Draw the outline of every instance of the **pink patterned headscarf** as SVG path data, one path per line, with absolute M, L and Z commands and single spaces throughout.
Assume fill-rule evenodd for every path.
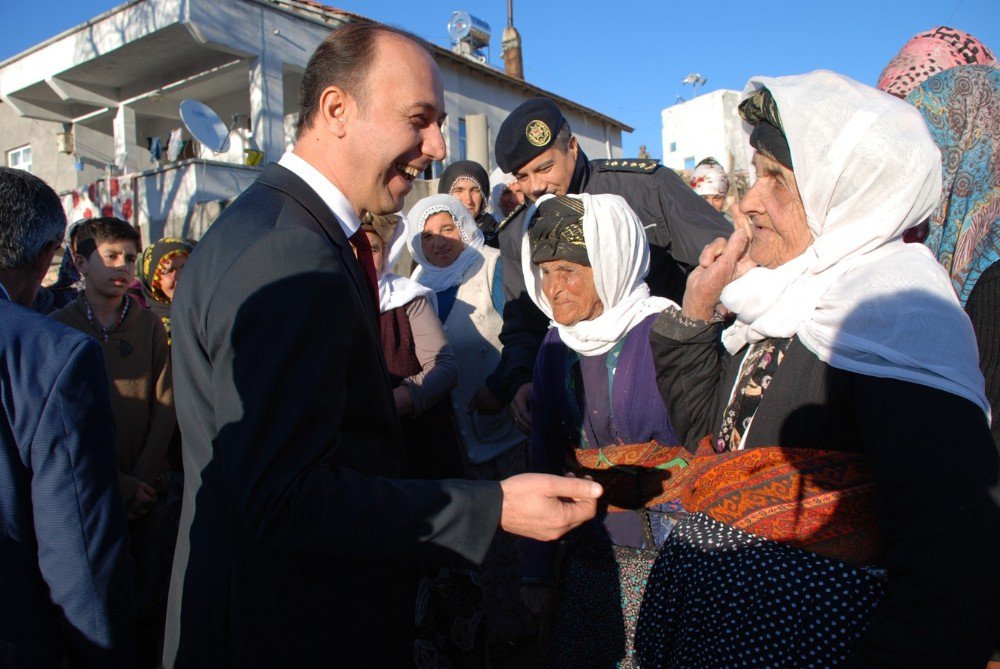
M 966 32 L 944 26 L 940 26 L 931 30 L 917 35 L 908 41 L 900 51 L 888 64 L 879 77 L 877 88 L 900 98 L 905 98 L 909 92 L 933 75 L 959 65 L 976 64 L 997 64 L 996 56 L 979 40 Z

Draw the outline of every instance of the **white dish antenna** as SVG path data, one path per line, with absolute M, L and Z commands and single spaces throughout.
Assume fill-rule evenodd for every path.
M 180 115 L 184 124 L 193 137 L 204 146 L 215 153 L 222 153 L 228 150 L 230 141 L 230 133 L 221 119 L 212 109 L 202 102 L 192 99 L 185 99 L 180 104 Z

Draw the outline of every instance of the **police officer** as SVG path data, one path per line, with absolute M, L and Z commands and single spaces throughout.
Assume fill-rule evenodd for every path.
M 681 302 L 688 272 L 696 266 L 702 248 L 717 237 L 728 237 L 733 227 L 671 170 L 652 160 L 630 159 L 588 160 L 558 107 L 548 98 L 534 98 L 517 107 L 502 124 L 496 138 L 495 153 L 498 166 L 516 177 L 527 201 L 503 222 L 499 240 L 505 270 L 502 277 L 505 296 L 504 321 L 500 338 L 504 348 L 499 365 L 473 399 L 470 408 L 485 413 L 496 413 L 509 401 L 516 423 L 526 432 L 530 427 L 530 387 L 535 358 L 549 323 L 526 294 L 521 270 L 521 239 L 526 230 L 525 216 L 531 202 L 546 194 L 615 193 L 626 200 L 645 226 L 650 247 L 650 269 L 646 281 L 652 293 Z

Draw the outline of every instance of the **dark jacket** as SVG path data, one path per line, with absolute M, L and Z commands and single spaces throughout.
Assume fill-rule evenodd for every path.
M 717 237 L 728 237 L 732 231 L 731 224 L 699 196 L 672 170 L 653 161 L 620 159 L 588 161 L 581 150 L 569 194 L 615 194 L 624 198 L 636 213 L 646 229 L 650 247 L 650 269 L 646 281 L 653 295 L 667 297 L 680 303 L 688 272 L 696 265 L 702 248 Z M 508 220 L 499 236 L 504 266 L 519 270 L 504 272 L 503 280 L 506 303 L 504 309 L 504 325 L 500 337 L 503 348 L 501 362 L 486 382 L 492 393 L 508 402 L 520 386 L 531 381 L 532 367 L 549 322 L 526 294 L 521 266 L 521 236 L 526 208 Z
M 133 663 L 134 596 L 132 563 L 127 550 L 125 511 L 119 490 L 115 453 L 115 428 L 101 348 L 91 337 L 13 303 L 0 291 L 0 495 L 0 666 L 57 667 L 64 652 L 77 667 L 131 667 Z
M 401 436 L 379 337 L 378 312 L 361 267 L 330 208 L 303 181 L 282 166 L 271 164 L 214 224 L 191 255 L 172 307 L 174 377 L 186 480 L 180 530 L 171 585 L 165 649 L 167 667 L 402 666 L 411 662 L 414 611 L 412 561 L 421 547 L 476 562 L 483 558 L 499 522 L 501 493 L 497 482 L 398 481 Z
M 876 518 L 886 557 L 888 588 L 853 659 L 853 667 L 983 667 L 1000 626 L 1000 572 L 996 569 L 1000 548 L 1000 510 L 989 496 L 998 479 L 998 459 L 982 408 L 959 396 L 919 384 L 849 372 L 826 365 L 795 338 L 762 396 L 743 447 L 777 446 L 867 453 L 875 486 Z M 660 391 L 681 440 L 692 449 L 701 436 L 718 431 L 746 349 L 731 357 L 718 349 L 718 326 L 696 321 L 680 321 L 667 311 L 654 323 L 651 340 Z

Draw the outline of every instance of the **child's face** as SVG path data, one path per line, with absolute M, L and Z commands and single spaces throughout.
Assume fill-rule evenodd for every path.
M 80 255 L 76 255 L 77 267 L 86 280 L 86 290 L 108 298 L 121 297 L 126 291 L 135 276 L 138 251 L 133 241 L 115 240 L 100 243 L 87 259 Z

